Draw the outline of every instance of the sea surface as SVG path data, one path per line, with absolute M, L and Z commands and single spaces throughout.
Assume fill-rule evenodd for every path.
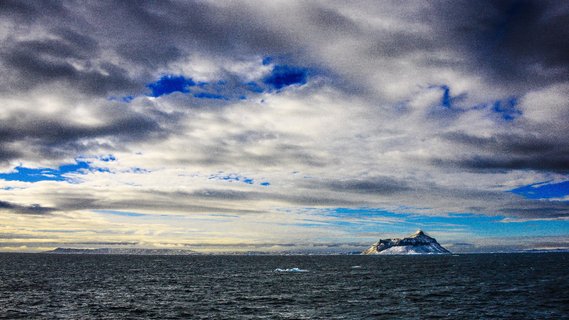
M 5 319 L 569 319 L 569 253 L 448 255 L 442 256 L 143 256 L 17 254 L 1 253 L 0 258 L 0 318 Z

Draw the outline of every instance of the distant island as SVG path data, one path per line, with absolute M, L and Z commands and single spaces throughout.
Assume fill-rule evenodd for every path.
M 321 255 L 336 254 L 349 255 L 353 254 L 374 255 L 400 255 L 423 254 L 448 254 L 452 253 L 443 247 L 433 238 L 429 236 L 421 230 L 405 238 L 381 239 L 362 252 L 325 253 L 321 252 L 315 254 Z M 204 255 L 208 255 L 212 253 L 197 252 L 189 249 L 127 248 L 71 248 L 59 247 L 53 250 L 42 252 L 46 254 L 63 254 L 86 255 Z M 246 251 L 248 252 L 231 252 L 213 253 L 216 254 L 245 255 L 305 255 L 314 253 L 300 252 L 293 251 L 279 252 Z
M 381 239 L 366 250 L 361 253 L 365 255 L 397 255 L 420 254 L 448 254 L 452 253 L 443 247 L 433 238 L 424 233 L 422 230 L 419 230 L 408 237 L 401 239 L 397 238 L 391 239 Z
M 91 254 L 95 255 L 100 254 L 110 255 L 108 254 L 125 255 L 195 255 L 200 253 L 191 250 L 177 249 L 158 249 L 136 248 L 100 248 L 94 249 L 72 248 L 57 248 L 50 251 L 43 252 L 49 254 Z

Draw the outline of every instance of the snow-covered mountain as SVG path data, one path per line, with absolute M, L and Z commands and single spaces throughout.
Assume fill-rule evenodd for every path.
M 433 238 L 425 234 L 422 230 L 419 230 L 411 236 L 401 239 L 396 238 L 394 239 L 381 239 L 366 250 L 361 254 L 370 255 L 376 254 L 389 255 L 426 254 L 448 254 L 452 253 L 443 247 Z

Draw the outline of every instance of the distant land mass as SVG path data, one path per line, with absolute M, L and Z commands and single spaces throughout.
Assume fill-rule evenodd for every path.
M 420 254 L 448 254 L 452 253 L 443 247 L 433 238 L 424 233 L 421 229 L 410 236 L 402 239 L 397 238 L 391 239 L 381 239 L 366 250 L 361 253 L 365 255 L 397 255 Z
M 100 254 L 133 255 L 195 255 L 200 254 L 196 252 L 191 250 L 177 249 L 157 249 L 135 248 L 100 248 L 94 249 L 72 248 L 57 248 L 50 251 L 43 252 L 49 254 L 91 254 L 95 255 Z

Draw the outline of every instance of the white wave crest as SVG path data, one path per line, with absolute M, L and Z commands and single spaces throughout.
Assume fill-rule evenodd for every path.
M 309 272 L 308 270 L 297 268 L 296 267 L 294 268 L 284 269 L 278 268 L 273 271 L 275 272 Z

